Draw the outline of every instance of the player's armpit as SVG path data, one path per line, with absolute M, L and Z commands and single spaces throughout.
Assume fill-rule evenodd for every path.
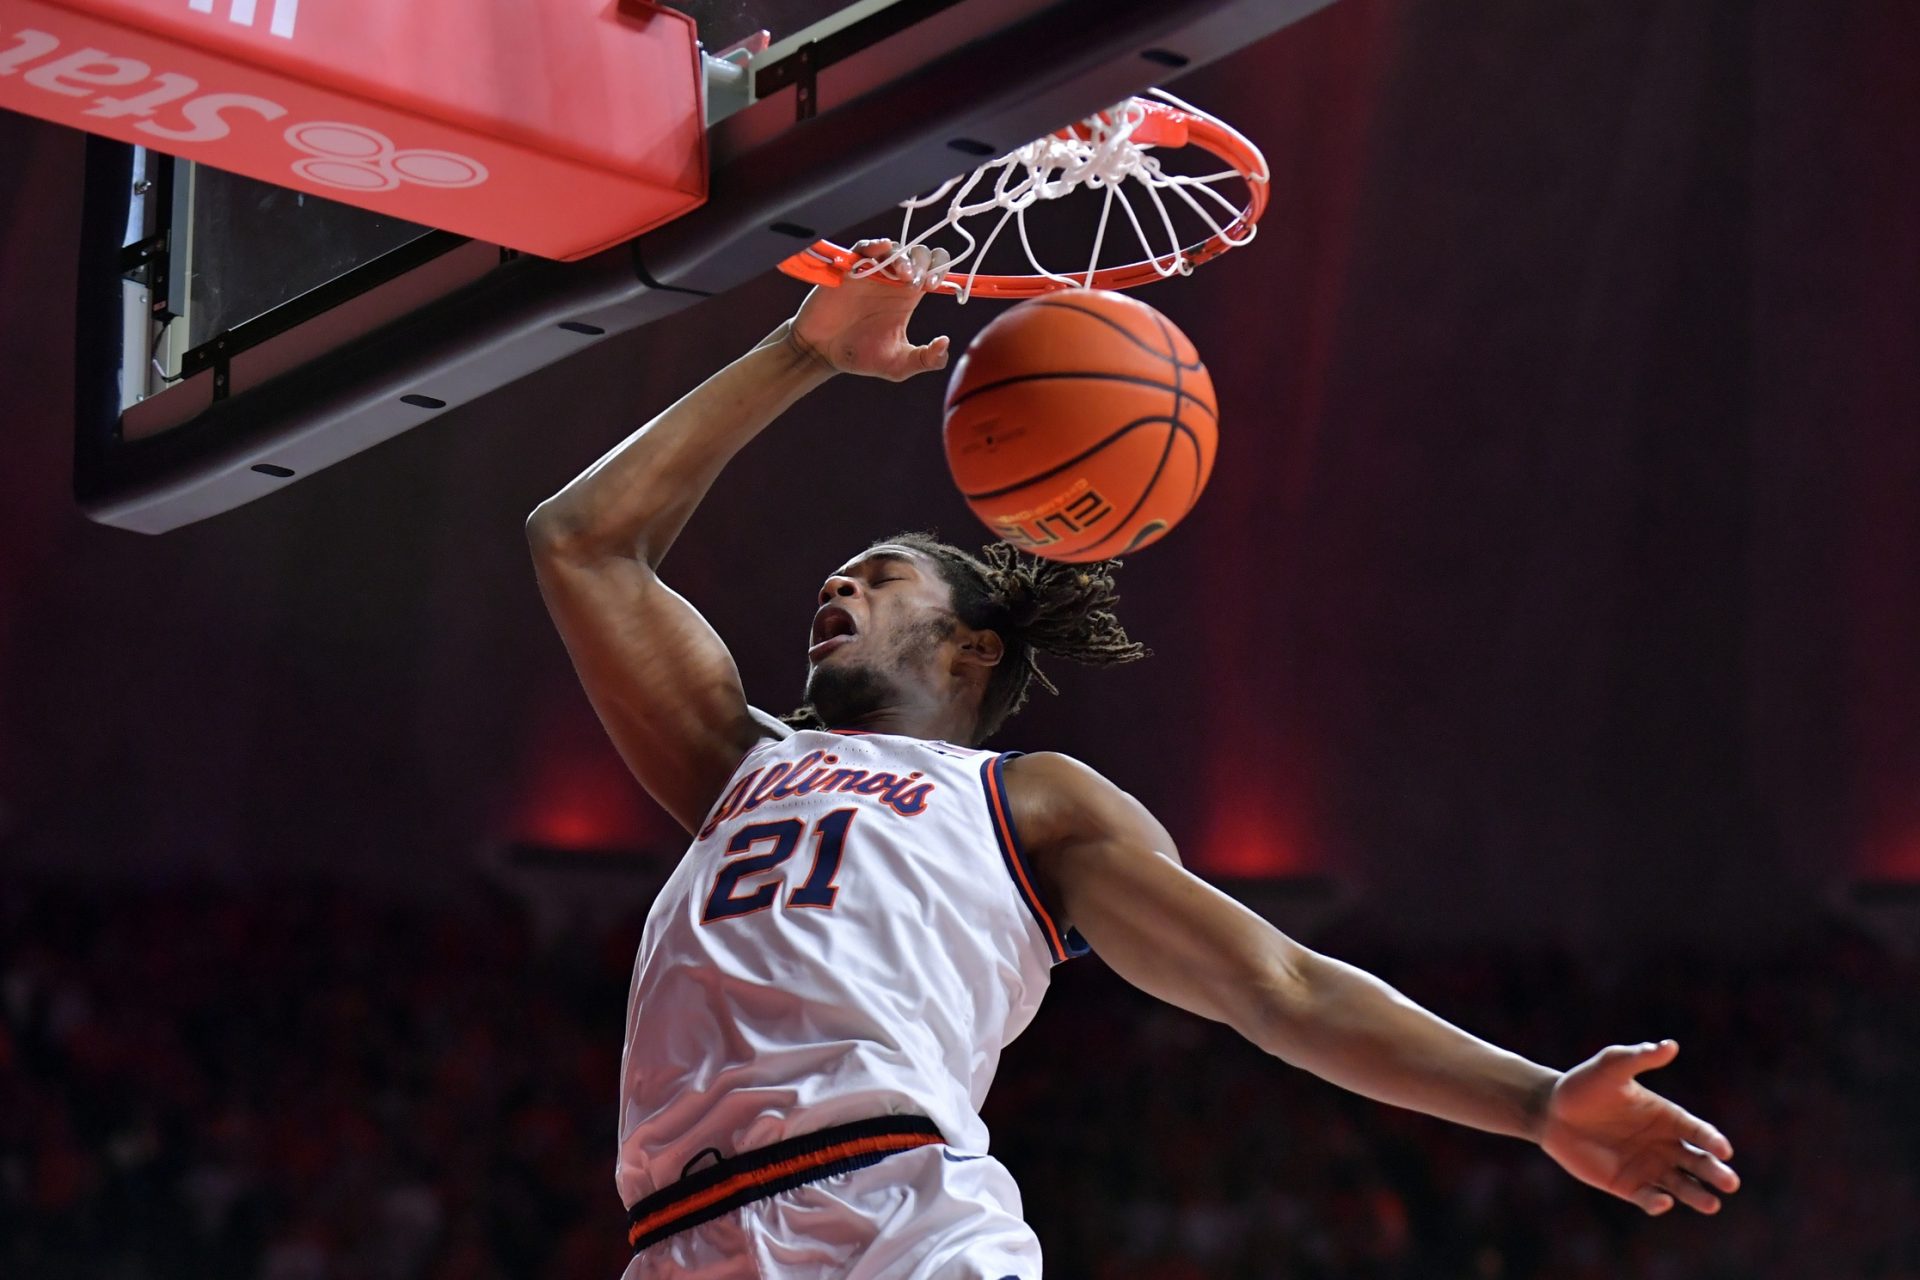
M 647 564 L 636 557 L 583 551 L 545 537 L 530 523 L 529 532 L 541 592 L 595 710 L 626 763 L 648 792 L 689 832 L 696 830 L 744 756 L 758 741 L 790 732 L 777 720 L 748 706 L 735 663 L 718 635 L 692 605 L 664 584 Z

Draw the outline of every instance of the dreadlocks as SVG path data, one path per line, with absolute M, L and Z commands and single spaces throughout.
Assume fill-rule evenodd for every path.
M 1150 650 L 1128 637 L 1112 609 L 1118 599 L 1114 581 L 1118 559 L 1072 565 L 1027 555 L 1005 541 L 989 544 L 976 556 L 925 533 L 905 533 L 883 540 L 924 554 L 935 563 L 951 591 L 954 613 L 968 628 L 996 631 L 1005 649 L 1002 661 L 993 669 L 982 702 L 975 741 L 989 737 L 1025 705 L 1033 682 L 1050 693 L 1059 693 L 1038 664 L 1041 654 L 1099 667 L 1128 663 L 1149 655 Z M 783 718 L 796 727 L 824 727 L 818 713 L 809 704 Z

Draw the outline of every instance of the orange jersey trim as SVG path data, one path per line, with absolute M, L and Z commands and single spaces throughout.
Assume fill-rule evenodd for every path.
M 1041 901 L 1028 876 L 1023 852 L 1010 816 L 1010 807 L 1005 797 L 1001 757 L 997 756 L 989 760 L 983 771 L 990 811 L 1005 860 L 1027 905 L 1042 928 L 1053 962 L 1058 963 L 1068 958 L 1068 951 L 1053 919 Z

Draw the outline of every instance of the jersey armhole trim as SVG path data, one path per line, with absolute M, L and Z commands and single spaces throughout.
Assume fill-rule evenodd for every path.
M 1006 797 L 1002 767 L 1004 761 L 1021 753 L 1011 752 L 991 756 L 982 764 L 981 775 L 992 825 L 1003 861 L 1024 903 L 1041 929 L 1052 963 L 1056 964 L 1088 950 L 1072 930 L 1064 937 L 1034 889 L 1030 866 L 1012 819 L 1011 808 Z

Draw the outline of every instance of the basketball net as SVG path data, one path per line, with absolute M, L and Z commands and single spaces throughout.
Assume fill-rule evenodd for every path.
M 903 223 L 890 255 L 868 259 L 824 240 L 781 264 L 783 272 L 822 285 L 903 266 L 915 285 L 966 301 L 974 294 L 1012 298 L 1030 297 L 1065 288 L 1123 289 L 1192 272 L 1196 265 L 1252 241 L 1267 200 L 1269 175 L 1264 157 L 1250 141 L 1224 122 L 1157 88 L 1150 99 L 1137 97 L 1042 138 L 943 184 L 932 192 L 902 202 Z M 1103 192 L 1101 213 L 1086 268 L 1068 273 L 1040 263 L 1026 231 L 1027 210 L 1083 189 Z M 1010 222 L 1014 224 L 1032 275 L 991 275 L 981 272 L 985 257 Z M 1122 267 L 1098 267 L 1116 203 L 1146 258 Z M 1159 147 L 1192 145 L 1226 162 L 1229 168 L 1201 175 L 1166 173 L 1154 151 Z M 963 244 L 937 272 L 917 267 L 910 251 L 949 229 Z M 1183 247 L 1167 202 L 1176 198 L 1213 232 L 1207 239 Z M 1248 203 L 1238 207 L 1214 186 L 1232 178 L 1245 182 Z M 913 219 L 945 202 L 945 216 L 915 234 Z M 1144 224 L 1134 199 L 1143 191 L 1152 209 Z M 978 233 L 985 218 L 992 218 L 991 228 Z

